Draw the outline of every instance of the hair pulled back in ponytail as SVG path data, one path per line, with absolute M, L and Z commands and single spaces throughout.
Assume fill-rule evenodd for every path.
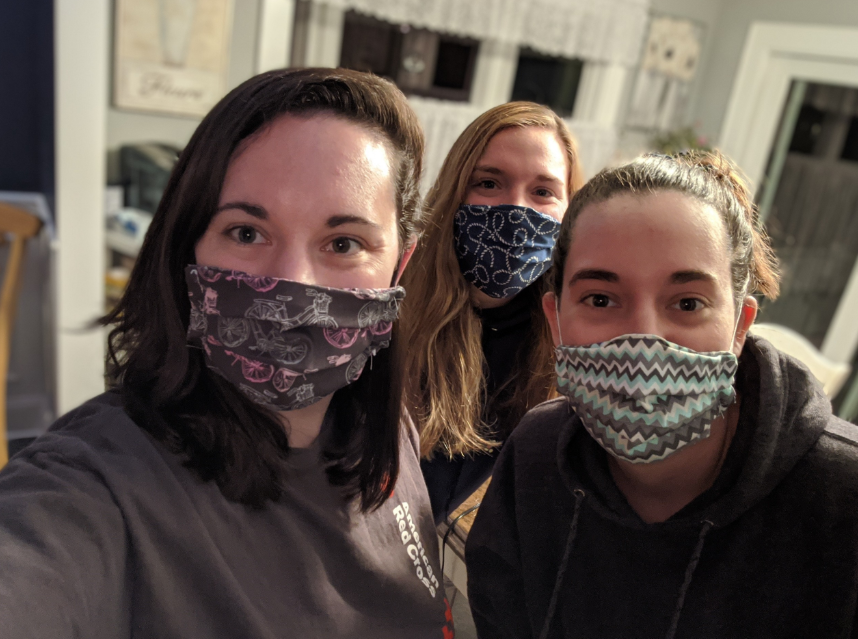
M 605 201 L 617 195 L 626 194 L 644 195 L 667 190 L 683 193 L 713 207 L 720 215 L 726 227 L 731 255 L 732 286 L 737 309 L 745 295 L 757 293 L 774 300 L 779 292 L 779 267 L 767 234 L 761 226 L 746 178 L 731 160 L 719 152 L 710 152 L 691 152 L 672 156 L 653 154 L 642 156 L 623 166 L 605 169 L 589 181 L 572 199 L 565 215 L 553 257 L 554 289 L 557 296 L 561 294 L 565 263 L 571 243 L 577 218 L 587 206 Z

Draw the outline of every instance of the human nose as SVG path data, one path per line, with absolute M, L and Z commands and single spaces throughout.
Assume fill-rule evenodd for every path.
M 655 335 L 664 337 L 663 333 L 664 327 L 662 324 L 660 316 L 654 305 L 645 303 L 634 304 L 630 314 L 626 334 L 642 334 Z
M 509 200 L 508 204 L 519 207 L 527 207 L 532 208 L 533 204 L 526 189 L 523 185 L 515 185 L 510 189 Z
M 267 270 L 274 276 L 283 279 L 313 285 L 318 284 L 315 266 L 308 251 L 295 247 L 285 247 L 274 254 L 272 262 Z

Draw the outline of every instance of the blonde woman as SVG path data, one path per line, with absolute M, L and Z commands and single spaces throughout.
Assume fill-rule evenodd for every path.
M 544 277 L 559 227 L 570 198 L 582 182 L 575 141 L 564 122 L 551 109 L 529 102 L 511 102 L 491 109 L 472 122 L 453 145 L 426 200 L 421 242 L 403 282 L 409 294 L 403 308 L 407 405 L 421 432 L 422 465 L 436 522 L 441 521 L 488 477 L 500 446 L 526 410 L 549 398 L 553 384 L 552 342 L 540 305 Z

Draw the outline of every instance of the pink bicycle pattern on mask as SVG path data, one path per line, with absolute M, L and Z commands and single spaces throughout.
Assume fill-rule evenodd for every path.
M 270 381 L 275 374 L 275 366 L 252 360 L 228 350 L 223 352 L 229 356 L 233 357 L 233 365 L 240 362 L 243 376 L 248 381 L 255 383 L 262 383 Z
M 266 334 L 259 322 L 252 320 L 247 320 L 255 339 L 255 345 L 249 348 L 260 354 L 269 354 L 278 362 L 284 365 L 289 366 L 298 364 L 305 359 L 312 349 L 312 343 L 310 339 L 298 333 L 290 333 L 285 336 L 275 329 Z
M 358 314 L 358 323 L 361 328 L 368 328 L 375 335 L 382 335 L 391 331 L 393 323 L 398 314 L 398 301 L 394 299 L 380 300 L 370 302 L 363 306 Z
M 259 320 L 275 322 L 279 325 L 281 332 L 300 326 L 320 325 L 324 327 L 333 328 L 339 327 L 336 321 L 329 313 L 329 307 L 332 300 L 329 294 L 311 289 L 306 289 L 306 296 L 313 298 L 313 303 L 297 316 L 289 317 L 288 310 L 286 303 L 293 299 L 288 296 L 276 296 L 276 300 L 257 299 L 247 311 L 245 317 Z
M 198 332 L 205 333 L 207 329 L 207 315 L 191 300 L 190 318 L 189 321 L 189 329 Z
M 290 390 L 296 378 L 302 376 L 298 373 L 285 368 L 279 368 L 274 374 L 272 380 L 272 384 L 278 392 L 283 393 Z
M 267 292 L 276 287 L 279 279 L 272 277 L 260 276 L 256 276 L 236 271 L 234 271 L 226 277 L 226 281 L 235 281 L 243 283 L 258 292 Z
M 345 349 L 351 347 L 356 341 L 361 332 L 360 328 L 326 328 L 323 329 L 324 337 L 329 344 L 339 349 Z
M 369 357 L 363 353 L 359 353 L 347 366 L 345 375 L 348 383 L 352 383 L 359 378 Z
M 198 266 L 196 270 L 200 278 L 211 283 L 217 282 L 223 276 L 223 272 L 216 268 L 205 266 Z
M 246 341 L 250 335 L 250 325 L 247 319 L 232 317 L 218 316 L 218 335 L 222 343 L 227 347 L 234 348 L 240 345 Z

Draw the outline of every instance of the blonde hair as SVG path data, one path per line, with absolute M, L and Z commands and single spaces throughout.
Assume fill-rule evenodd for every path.
M 490 450 L 497 444 L 487 436 L 484 405 L 488 406 L 493 399 L 484 397 L 486 386 L 481 338 L 482 325 L 471 305 L 469 284 L 463 279 L 454 249 L 454 214 L 465 199 L 473 170 L 493 136 L 504 129 L 534 126 L 551 129 L 557 136 L 567 154 L 569 198 L 581 186 L 583 179 L 575 141 L 565 123 L 549 108 L 529 102 L 510 102 L 489 110 L 472 122 L 454 143 L 427 198 L 420 224 L 422 235 L 417 251 L 402 279 L 408 294 L 401 311 L 405 364 L 404 399 L 421 435 L 421 455 L 427 457 L 437 450 L 443 450 L 447 456 Z M 549 398 L 553 392 L 553 347 L 548 327 L 537 300 L 532 311 L 532 332 L 513 368 L 512 377 L 502 388 L 512 387 L 509 400 L 503 403 L 505 421 L 514 424 L 531 407 Z M 546 279 L 544 275 L 534 286 L 544 291 Z

